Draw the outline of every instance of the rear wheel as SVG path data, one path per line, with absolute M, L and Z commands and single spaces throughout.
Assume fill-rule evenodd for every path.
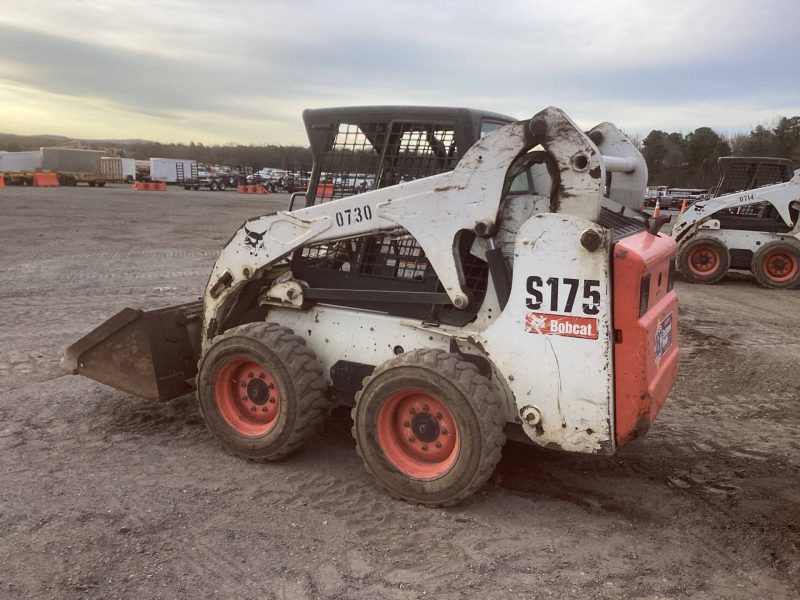
M 225 191 L 227 186 L 225 182 L 226 181 L 220 181 L 219 184 L 219 190 L 221 191 Z
M 783 242 L 773 242 L 766 245 L 755 254 L 751 266 L 754 276 L 764 286 L 770 288 L 791 288 L 800 284 L 800 248 L 794 244 Z
M 363 389 L 356 395 L 356 406 L 353 410 L 353 435 L 366 468 L 392 496 L 429 506 L 450 506 L 464 500 L 485 484 L 499 460 L 505 439 L 503 428 L 505 423 L 500 400 L 486 377 L 482 376 L 474 365 L 463 360 L 457 355 L 434 349 L 421 349 L 404 354 L 381 365 L 364 382 Z
M 200 362 L 197 385 L 200 410 L 208 428 L 227 450 L 238 456 L 256 460 L 277 460 L 297 449 L 314 434 L 324 417 L 327 407 L 322 369 L 312 351 L 291 330 L 272 323 L 251 323 L 234 328 L 217 337 Z
M 219 187 L 217 182 L 216 181 L 212 181 L 209 186 L 211 191 L 217 191 Z
M 701 238 L 691 240 L 680 247 L 677 256 L 679 268 L 689 282 L 709 284 L 717 282 L 727 273 L 730 263 L 730 256 L 727 247 L 721 242 L 713 238 Z

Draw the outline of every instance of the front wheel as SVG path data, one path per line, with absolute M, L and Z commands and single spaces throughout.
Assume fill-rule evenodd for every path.
M 381 365 L 365 380 L 353 410 L 353 435 L 366 468 L 392 496 L 428 506 L 452 506 L 467 498 L 485 484 L 500 458 L 505 438 L 503 431 L 505 421 L 500 400 L 488 379 L 480 374 L 475 366 L 457 355 L 434 349 L 421 349 L 404 354 Z
M 688 241 L 679 248 L 677 260 L 680 270 L 688 281 L 695 283 L 712 284 L 722 279 L 729 269 L 730 257 L 727 247 L 720 241 L 714 238 L 700 237 Z
M 327 409 L 326 388 L 321 368 L 314 353 L 289 329 L 276 324 L 259 322 L 232 328 L 216 338 L 200 362 L 197 379 L 197 389 L 200 411 L 209 430 L 228 451 L 240 457 L 257 460 L 277 460 L 296 450 L 314 434 L 324 417 Z
M 751 266 L 754 276 L 764 287 L 785 289 L 794 287 L 800 284 L 800 248 L 794 244 L 783 242 L 773 242 L 767 244 L 754 255 Z

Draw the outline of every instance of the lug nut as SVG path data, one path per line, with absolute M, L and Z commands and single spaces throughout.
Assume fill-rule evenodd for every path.
M 263 380 L 264 378 L 265 380 L 265 375 L 264 373 L 260 373 L 259 376 L 259 378 Z
M 422 451 L 426 451 L 428 450 L 428 446 L 426 445 L 422 445 L 421 448 Z
M 251 409 L 251 411 L 255 412 L 256 411 L 256 407 L 254 406 L 252 406 Z
M 443 435 L 447 435 L 448 434 L 448 430 L 446 428 L 442 428 L 441 432 Z
M 423 404 L 422 409 L 423 411 L 427 412 L 429 411 L 429 407 L 428 404 Z
M 436 415 L 436 419 L 442 420 L 441 419 L 443 418 L 443 414 L 441 412 L 437 412 Z
M 407 428 L 410 427 L 410 423 L 409 421 L 405 421 L 403 424 L 403 426 Z
M 435 442 L 435 447 L 437 448 L 441 448 L 441 442 L 437 442 L 439 441 Z
M 247 383 L 246 385 L 246 382 L 242 381 L 241 383 L 241 387 L 244 387 L 242 388 L 246 387 Z
M 253 372 L 248 372 L 248 376 L 249 378 L 253 378 L 254 376 Z
M 276 403 L 276 398 L 272 397 L 273 398 L 269 398 L 269 402 L 273 404 Z
M 408 439 L 409 442 L 415 442 L 415 438 L 413 436 L 409 436 Z
M 260 410 L 265 413 L 269 411 L 268 410 L 266 407 L 264 407 Z
M 412 407 L 413 408 L 410 408 L 409 412 L 411 415 L 415 415 L 416 413 L 416 409 Z

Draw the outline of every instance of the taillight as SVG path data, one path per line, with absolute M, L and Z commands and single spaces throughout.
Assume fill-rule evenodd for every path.
M 650 287 L 651 277 L 650 273 L 646 273 L 642 278 L 640 284 L 639 307 L 639 316 L 640 318 L 646 314 L 648 310 L 649 303 Z

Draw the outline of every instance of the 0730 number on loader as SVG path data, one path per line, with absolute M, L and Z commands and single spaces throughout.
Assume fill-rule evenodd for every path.
M 673 286 L 675 242 L 641 211 L 647 174 L 642 156 L 616 127 L 604 122 L 585 134 L 560 109 L 546 108 L 527 121 L 462 109 L 368 107 L 304 112 L 315 163 L 304 207 L 249 219 L 223 248 L 211 272 L 203 301 L 146 313 L 128 308 L 68 348 L 63 364 L 72 371 L 144 397 L 165 400 L 196 388 L 200 409 L 210 431 L 233 454 L 256 460 L 278 460 L 311 438 L 333 404 L 352 405 L 353 435 L 367 469 L 392 496 L 431 506 L 456 504 L 479 489 L 494 470 L 507 435 L 517 435 L 543 447 L 581 453 L 608 454 L 646 432 L 675 382 L 678 362 L 677 299 Z

